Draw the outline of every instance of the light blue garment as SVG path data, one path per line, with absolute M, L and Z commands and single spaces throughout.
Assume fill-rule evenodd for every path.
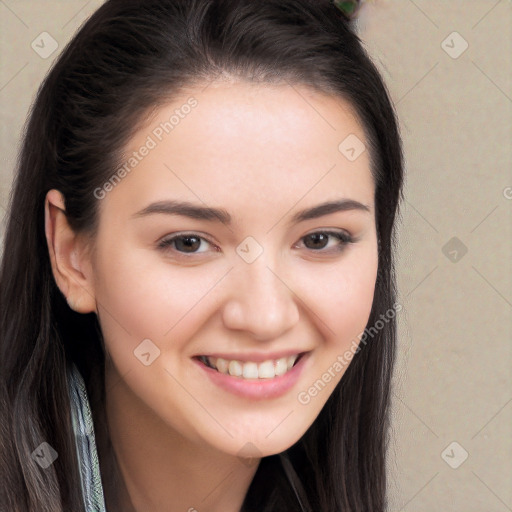
M 96 446 L 93 423 L 90 406 L 84 381 L 76 365 L 72 364 L 71 371 L 68 375 L 68 379 L 72 420 L 80 472 L 82 490 L 86 512 L 106 512 L 103 490 L 100 473 L 99 461 Z

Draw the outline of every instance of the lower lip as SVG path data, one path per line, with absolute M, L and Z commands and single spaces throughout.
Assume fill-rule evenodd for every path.
M 293 387 L 299 378 L 308 358 L 309 353 L 305 353 L 293 367 L 283 375 L 268 379 L 246 379 L 221 373 L 207 366 L 195 358 L 194 362 L 199 365 L 202 370 L 204 370 L 213 383 L 225 390 L 238 396 L 255 400 L 275 398 L 283 395 Z

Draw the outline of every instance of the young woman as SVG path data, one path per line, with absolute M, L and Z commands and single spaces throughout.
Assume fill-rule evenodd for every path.
M 1 510 L 17 511 L 286 512 L 383 512 L 386 506 L 385 464 L 390 387 L 395 351 L 395 323 L 394 227 L 402 192 L 402 151 L 396 117 L 385 86 L 341 7 L 328 0 L 108 0 L 93 14 L 62 53 L 42 85 L 30 115 L 10 203 L 0 278 Z

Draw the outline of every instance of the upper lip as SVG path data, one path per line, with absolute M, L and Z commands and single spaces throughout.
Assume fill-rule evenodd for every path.
M 256 362 L 262 362 L 270 360 L 275 360 L 294 355 L 298 355 L 309 351 L 307 350 L 293 349 L 291 350 L 285 350 L 271 353 L 249 352 L 241 354 L 231 353 L 204 353 L 196 355 L 195 357 L 200 357 L 202 356 L 214 358 L 221 358 L 227 360 L 235 360 L 247 362 L 247 361 Z

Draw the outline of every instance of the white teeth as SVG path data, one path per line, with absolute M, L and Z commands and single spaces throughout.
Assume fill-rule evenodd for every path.
M 229 369 L 229 374 L 233 376 L 241 376 L 243 373 L 243 369 L 241 363 L 238 361 L 233 360 L 229 362 L 228 371 Z
M 226 360 L 222 358 L 205 357 L 209 364 L 211 366 L 221 373 L 237 377 L 241 377 L 247 379 L 270 379 L 284 374 L 292 368 L 298 357 L 298 354 L 274 360 L 268 360 L 261 363 L 251 362 L 244 362 L 236 360 Z
M 218 371 L 221 373 L 227 374 L 228 372 L 229 363 L 227 360 L 220 358 L 218 358 L 215 365 Z
M 258 378 L 258 366 L 256 363 L 252 362 L 248 362 L 243 364 L 243 377 L 247 379 L 253 379 Z
M 258 366 L 258 377 L 261 378 L 271 378 L 275 377 L 274 364 L 273 360 L 269 360 L 262 363 Z
M 278 375 L 282 375 L 288 371 L 287 364 L 287 357 L 282 357 L 284 358 L 281 358 L 276 361 L 275 370 L 275 374 Z

